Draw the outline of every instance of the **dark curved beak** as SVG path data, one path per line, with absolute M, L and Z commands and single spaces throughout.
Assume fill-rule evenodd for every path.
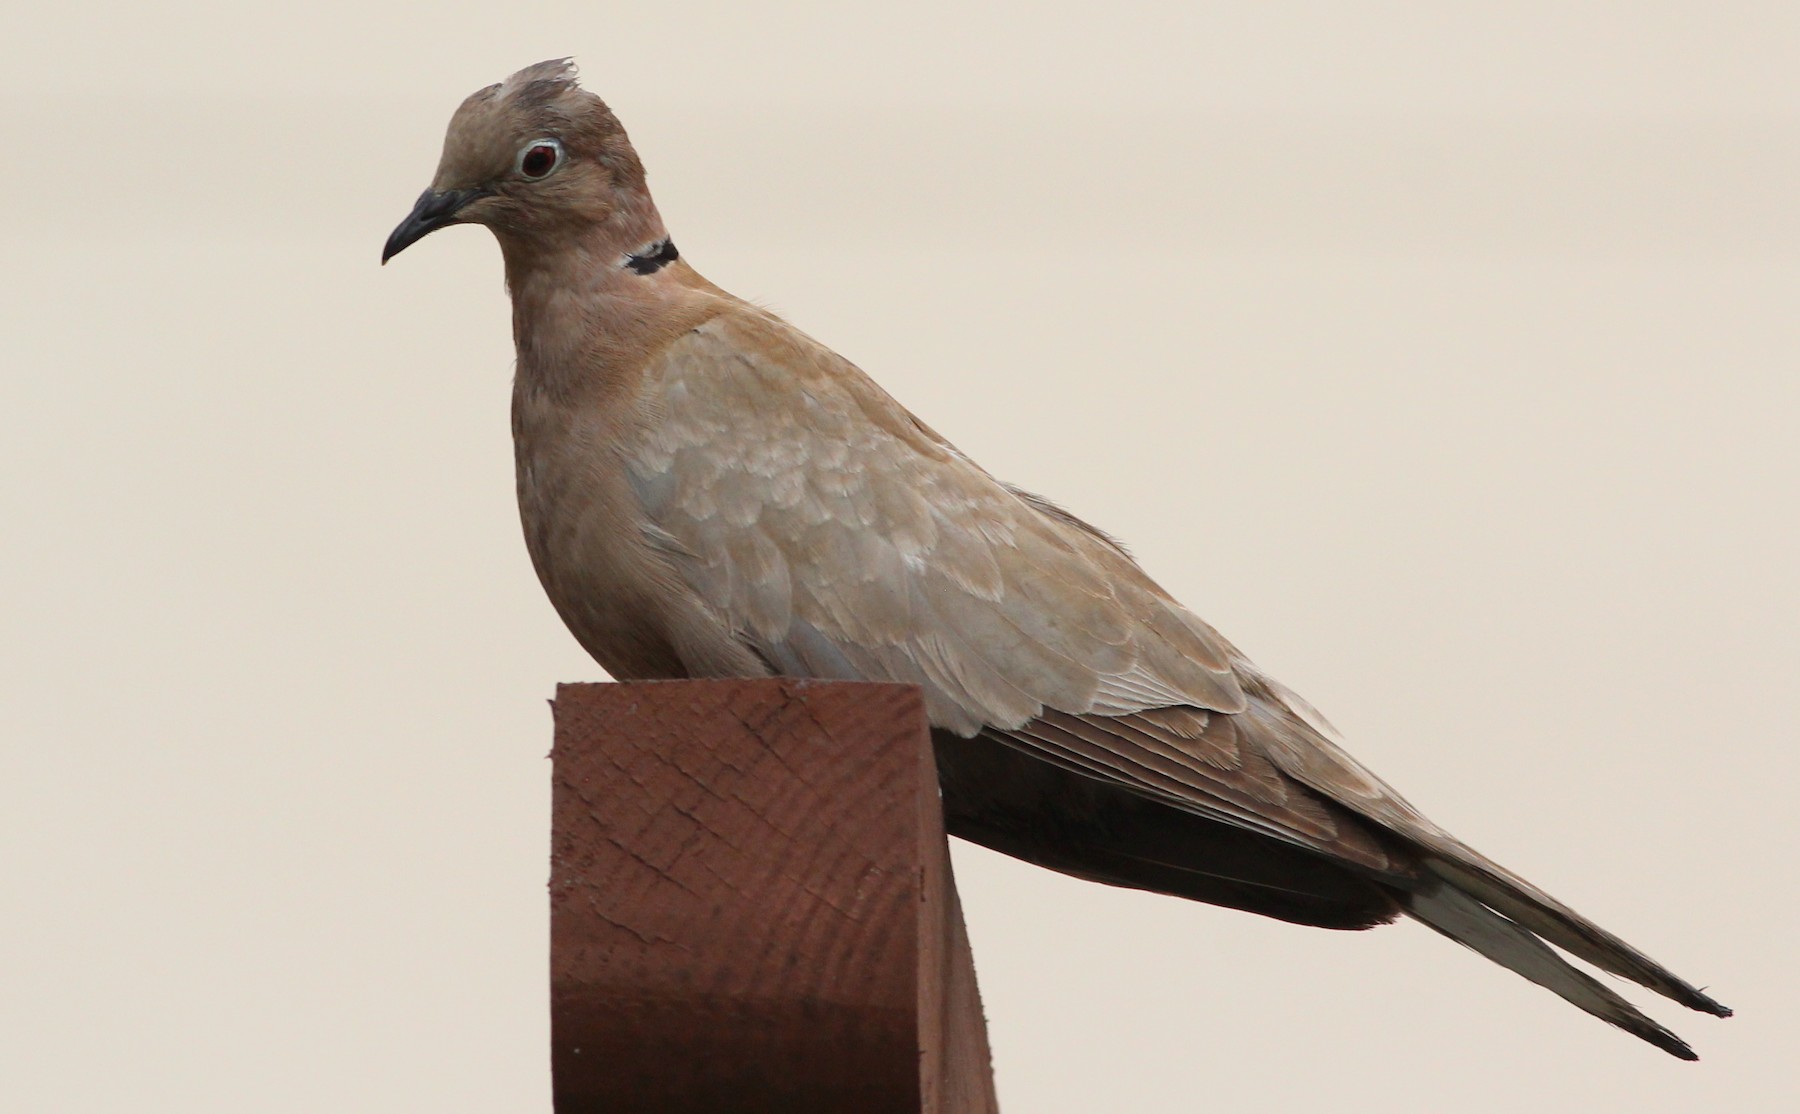
M 383 264 L 409 246 L 437 229 L 456 223 L 458 211 L 485 194 L 481 189 L 458 189 L 438 191 L 428 189 L 420 195 L 411 213 L 394 230 L 387 240 L 380 259 Z

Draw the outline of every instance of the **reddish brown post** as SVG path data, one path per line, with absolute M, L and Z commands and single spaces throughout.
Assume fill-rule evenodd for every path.
M 554 802 L 551 893 L 553 1074 L 557 1113 L 714 1112 L 992 1114 L 996 1106 L 973 964 L 950 870 L 929 735 L 917 690 L 907 686 L 777 680 L 561 685 L 555 703 Z

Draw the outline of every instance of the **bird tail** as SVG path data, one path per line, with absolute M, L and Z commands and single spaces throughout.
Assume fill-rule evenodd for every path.
M 1583 1010 L 1679 1058 L 1692 1061 L 1698 1057 L 1680 1038 L 1643 1014 L 1615 992 L 1567 962 L 1545 940 L 1606 971 L 1628 978 L 1688 1007 L 1722 1017 L 1730 1016 L 1731 1011 L 1616 937 L 1471 850 L 1453 843 L 1427 856 L 1425 877 L 1418 883 L 1394 894 L 1404 910 L 1429 927 L 1558 995 Z

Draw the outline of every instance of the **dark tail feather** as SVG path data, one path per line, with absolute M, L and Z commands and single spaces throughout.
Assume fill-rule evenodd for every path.
M 1560 944 L 1574 932 L 1571 928 L 1556 924 L 1554 934 L 1533 924 L 1526 927 L 1484 903 L 1488 895 L 1480 893 L 1481 900 L 1446 880 L 1431 879 L 1418 888 L 1396 894 L 1404 910 L 1436 931 L 1552 991 L 1579 1008 L 1685 1061 L 1699 1059 L 1687 1044 L 1599 982 L 1572 966 L 1532 933 L 1538 931 Z M 1597 949 L 1585 942 L 1581 949 L 1569 949 L 1586 959 Z M 1619 970 L 1620 961 L 1593 960 L 1608 970 Z M 1519 903 L 1507 895 L 1506 904 Z M 1688 988 L 1699 999 L 1711 1001 Z
M 1530 885 L 1497 868 L 1487 869 L 1485 864 L 1433 859 L 1428 864 L 1429 869 L 1447 882 L 1571 954 L 1657 992 L 1686 1007 L 1720 1017 L 1731 1017 L 1732 1011 L 1621 940 Z

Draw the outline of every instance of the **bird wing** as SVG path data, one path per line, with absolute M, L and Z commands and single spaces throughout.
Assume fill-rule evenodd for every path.
M 633 487 L 686 583 L 739 639 L 782 674 L 917 683 L 933 724 L 970 737 L 979 731 L 1140 795 L 1382 871 L 1396 868 L 1378 837 L 1334 798 L 1366 798 L 1416 817 L 1414 810 L 1330 743 L 1319 753 L 1310 727 L 1224 638 L 1162 591 L 1115 542 L 1044 501 L 1000 483 L 915 418 L 850 363 L 773 317 L 749 309 L 711 319 L 664 350 L 647 376 L 641 444 L 627 465 Z M 1290 764 L 1335 787 L 1320 793 L 1288 769 Z

